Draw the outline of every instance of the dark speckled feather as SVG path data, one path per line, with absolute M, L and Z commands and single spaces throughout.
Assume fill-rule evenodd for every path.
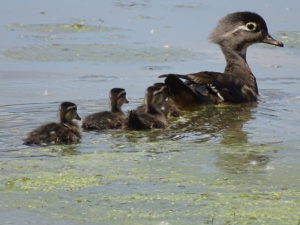
M 117 129 L 122 128 L 123 125 L 126 118 L 126 115 L 122 112 L 117 112 L 106 111 L 102 112 L 96 113 L 90 115 L 85 118 L 82 127 L 85 130 L 97 130 L 99 131 L 107 129 Z
M 27 138 L 24 140 L 24 144 L 29 145 L 35 144 L 38 145 L 65 144 L 71 144 L 80 142 L 81 135 L 79 130 L 78 125 L 72 122 L 73 119 L 80 119 L 77 113 L 77 108 L 75 104 L 70 102 L 63 102 L 60 107 L 60 123 L 49 123 L 41 126 L 29 133 Z
M 107 111 L 95 113 L 88 116 L 83 120 L 82 128 L 87 131 L 100 131 L 108 129 L 117 129 L 122 128 L 125 122 L 127 117 L 126 116 L 123 112 L 121 108 L 124 103 L 128 103 L 125 90 L 121 88 L 113 88 L 110 92 L 111 111 Z
M 147 89 L 147 90 L 145 98 L 145 106 L 142 111 L 141 108 L 137 110 L 133 110 L 129 112 L 129 114 L 126 127 L 127 129 L 136 130 L 149 130 L 153 128 L 166 128 L 167 124 L 166 116 L 165 115 L 161 110 L 161 106 L 164 102 L 166 97 L 165 92 L 165 87 L 158 87 L 152 86 Z
M 152 86 L 163 88 L 164 86 L 165 99 L 161 104 L 160 110 L 163 112 L 166 117 L 179 117 L 180 115 L 180 111 L 176 106 L 172 99 L 170 98 L 168 90 L 166 85 L 164 84 L 166 83 L 156 83 Z M 144 104 L 137 107 L 138 108 L 134 111 L 141 112 L 145 112 L 146 110 L 146 104 Z

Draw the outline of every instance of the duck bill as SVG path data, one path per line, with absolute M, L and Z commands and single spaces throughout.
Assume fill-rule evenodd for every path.
M 75 118 L 77 120 L 81 120 L 81 117 L 77 114 Z
M 268 44 L 281 47 L 284 47 L 284 44 L 281 42 L 274 39 L 271 35 L 267 34 L 263 40 L 262 42 Z

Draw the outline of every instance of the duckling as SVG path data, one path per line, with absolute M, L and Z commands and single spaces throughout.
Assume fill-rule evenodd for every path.
M 165 87 L 161 87 L 151 86 L 147 88 L 146 94 L 144 100 L 145 100 L 145 104 L 144 111 L 140 110 L 142 109 L 137 110 L 133 110 L 129 112 L 129 114 L 127 122 L 127 127 L 128 129 L 137 130 L 148 130 L 154 128 L 166 128 L 167 124 L 166 116 L 165 115 L 161 110 L 161 106 L 164 102 L 166 97 L 165 92 Z
M 227 15 L 219 21 L 217 26 L 210 35 L 210 40 L 219 45 L 226 59 L 227 64 L 224 73 L 206 71 L 184 75 L 172 74 L 161 75 L 160 77 L 165 77 L 165 83 L 168 87 L 170 96 L 180 108 L 187 108 L 201 105 L 202 104 L 218 104 L 224 102 L 236 103 L 249 102 L 256 102 L 258 97 L 258 89 L 256 79 L 247 63 L 246 56 L 247 48 L 251 45 L 257 43 L 263 43 L 281 47 L 284 46 L 282 42 L 276 40 L 270 36 L 265 20 L 258 14 L 251 12 L 235 12 Z M 181 79 L 187 80 L 184 83 Z
M 123 112 L 121 108 L 124 103 L 129 103 L 129 102 L 126 97 L 126 91 L 122 88 L 114 88 L 110 90 L 110 97 L 111 111 L 105 111 L 92 114 L 86 117 L 83 121 L 82 128 L 87 131 L 100 131 L 108 129 L 117 129 L 122 127 L 126 119 L 126 115 Z
M 42 145 L 63 144 L 71 144 L 80 142 L 81 135 L 77 124 L 71 121 L 75 119 L 77 120 L 81 120 L 77 112 L 77 107 L 75 103 L 69 102 L 63 102 L 60 106 L 60 122 L 58 123 L 53 122 L 41 126 L 29 133 L 27 138 L 23 140 L 25 145 L 30 145 L 34 144 L 44 146 Z
M 158 82 L 160 83 L 155 83 L 151 86 L 153 86 L 161 88 L 165 87 L 164 88 L 165 99 L 161 105 L 161 110 L 165 115 L 167 117 L 178 117 L 180 116 L 180 112 L 179 110 L 174 103 L 172 99 L 168 97 L 169 95 L 167 87 L 164 83 Z M 146 104 L 144 104 L 140 106 L 135 110 L 139 112 L 144 112 L 146 109 Z

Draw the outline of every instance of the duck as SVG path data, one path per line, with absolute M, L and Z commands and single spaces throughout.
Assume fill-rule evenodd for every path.
M 169 95 L 167 87 L 165 84 L 166 83 L 158 82 L 151 85 L 153 86 L 161 88 L 164 88 L 165 99 L 161 104 L 160 110 L 164 113 L 166 117 L 179 117 L 180 115 L 180 111 L 176 106 L 171 98 L 169 98 Z M 135 110 L 142 112 L 144 112 L 146 109 L 146 104 L 142 104 Z
M 117 129 L 122 128 L 126 120 L 126 115 L 122 110 L 122 105 L 129 102 L 126 97 L 126 93 L 125 89 L 121 88 L 112 88 L 110 91 L 110 102 L 111 110 L 109 111 L 104 111 L 96 113 L 89 115 L 83 119 L 82 128 L 86 131 L 101 131 L 109 129 Z
M 193 109 L 204 104 L 239 103 L 246 103 L 257 102 L 259 94 L 256 79 L 249 66 L 246 59 L 247 48 L 252 45 L 258 43 L 263 43 L 276 46 L 283 47 L 283 43 L 274 39 L 269 33 L 265 20 L 259 14 L 252 12 L 244 11 L 229 14 L 222 18 L 212 32 L 209 39 L 214 43 L 220 46 L 226 60 L 226 66 L 223 73 L 219 72 L 204 71 L 190 74 L 168 74 L 160 75 L 159 78 L 165 78 L 164 82 L 168 88 L 170 98 L 175 102 L 176 106 L 182 109 Z
M 81 134 L 78 125 L 72 120 L 81 120 L 81 119 L 77 112 L 77 107 L 75 103 L 69 102 L 64 102 L 60 104 L 59 110 L 60 116 L 60 123 L 54 122 L 48 123 L 37 128 L 29 133 L 27 137 L 23 140 L 25 145 L 38 145 L 42 146 L 58 144 L 74 144 L 79 143 L 81 138 Z
M 162 112 L 161 107 L 164 102 L 166 97 L 165 92 L 166 87 L 151 86 L 147 88 L 144 100 L 145 102 L 145 107 L 130 111 L 128 116 L 127 123 L 127 129 L 132 130 L 149 130 L 153 128 L 160 128 L 162 129 L 167 127 L 167 122 L 166 115 Z

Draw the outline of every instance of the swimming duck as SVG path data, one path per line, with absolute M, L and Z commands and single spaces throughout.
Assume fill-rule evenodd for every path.
M 27 138 L 23 140 L 25 145 L 30 145 L 34 144 L 39 145 L 66 144 L 78 143 L 80 141 L 81 135 L 77 124 L 71 121 L 75 119 L 77 120 L 81 120 L 77 112 L 77 107 L 75 103 L 69 102 L 63 102 L 60 106 L 60 122 L 58 123 L 53 122 L 41 126 L 29 133 Z
M 147 88 L 146 94 L 144 99 L 145 101 L 145 106 L 143 112 L 141 109 L 135 110 L 130 111 L 129 114 L 127 122 L 127 127 L 128 129 L 137 130 L 148 130 L 154 128 L 166 128 L 167 124 L 166 116 L 165 115 L 161 110 L 161 106 L 164 102 L 166 97 L 165 92 L 165 87 L 164 87 L 151 86 Z
M 169 95 L 167 87 L 164 83 L 158 82 L 160 83 L 155 83 L 151 86 L 159 87 L 160 88 L 164 88 L 165 99 L 161 104 L 160 110 L 164 113 L 166 117 L 178 117 L 180 116 L 180 112 L 178 108 L 176 106 L 171 98 L 169 98 Z M 140 112 L 144 112 L 146 109 L 146 104 L 143 104 L 136 109 L 136 111 Z
M 246 56 L 247 48 L 251 45 L 257 43 L 264 43 L 276 46 L 283 47 L 283 43 L 272 38 L 269 33 L 265 20 L 258 14 L 251 12 L 235 12 L 227 15 L 221 19 L 209 37 L 211 41 L 219 45 L 226 59 L 227 64 L 224 73 L 206 71 L 184 75 L 172 74 L 161 75 L 160 77 L 165 77 L 165 83 L 168 87 L 170 96 L 176 104 L 178 106 L 186 109 L 203 104 L 217 104 L 223 102 L 239 103 L 244 102 L 255 102 L 258 97 L 258 89 L 256 80 L 247 63 Z M 181 79 L 186 81 L 184 83 Z
M 117 129 L 122 127 L 126 119 L 126 115 L 124 113 L 121 108 L 124 103 L 128 103 L 129 102 L 126 97 L 126 91 L 122 88 L 114 88 L 110 90 L 110 97 L 111 111 L 105 111 L 92 114 L 86 117 L 83 121 L 82 128 L 87 131 L 99 131 L 109 129 Z

